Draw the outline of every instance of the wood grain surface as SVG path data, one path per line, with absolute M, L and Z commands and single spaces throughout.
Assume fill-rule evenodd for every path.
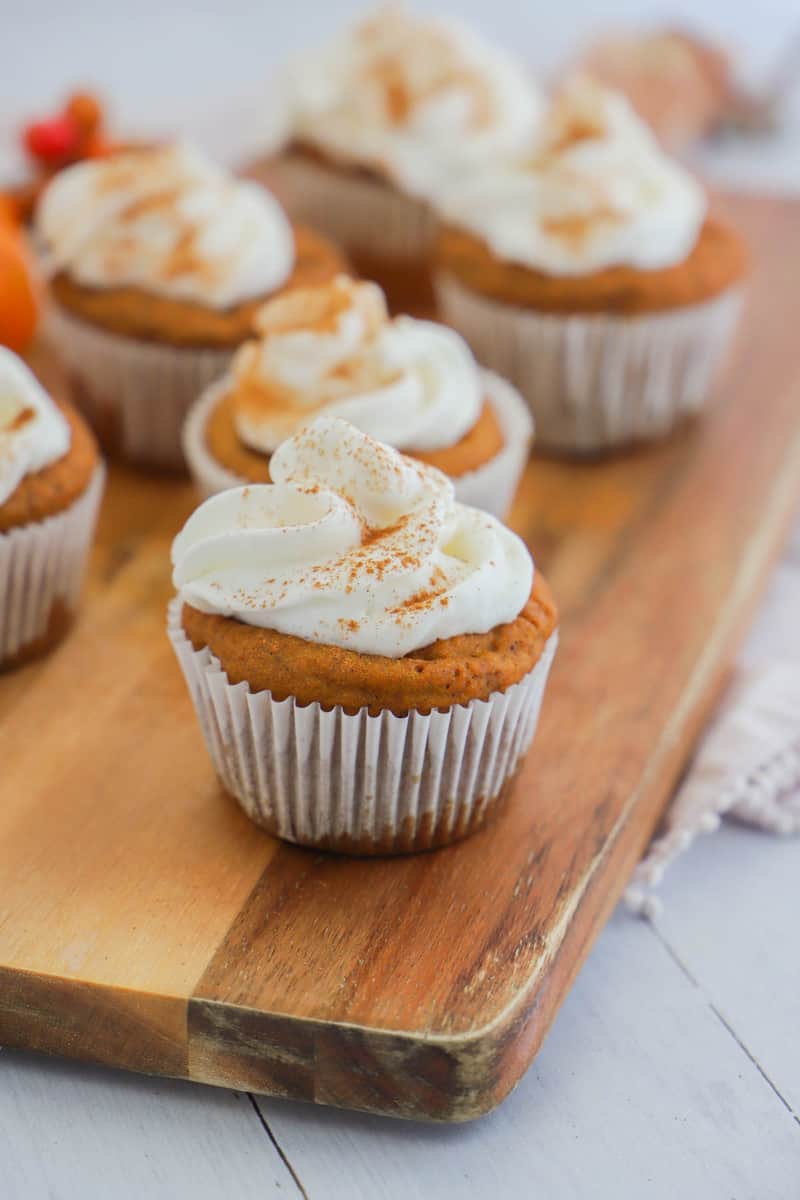
M 402 1116 L 461 1121 L 491 1109 L 519 1079 L 650 834 L 708 711 L 779 545 L 800 486 L 800 370 L 789 322 L 800 239 L 800 204 L 754 197 L 726 203 L 752 241 L 756 262 L 751 298 L 736 352 L 710 416 L 659 446 L 604 463 L 579 465 L 533 460 L 511 521 L 526 537 L 560 598 L 563 634 L 536 744 L 503 817 L 469 841 L 431 854 L 396 860 L 347 860 L 280 845 L 250 825 L 216 782 L 164 631 L 169 542 L 194 503 L 189 485 L 112 469 L 83 609 L 71 637 L 48 659 L 0 680 L 0 1041 L 131 1068 Z

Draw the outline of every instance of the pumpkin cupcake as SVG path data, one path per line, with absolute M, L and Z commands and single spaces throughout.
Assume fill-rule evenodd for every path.
M 23 361 L 6 348 L 0 347 L 0 669 L 10 668 L 51 648 L 67 630 L 76 606 L 101 495 L 104 474 L 93 436 L 73 408 L 52 400 Z
M 272 484 L 233 489 L 212 497 L 197 509 L 173 543 L 174 582 L 179 593 L 170 606 L 168 628 L 219 776 L 251 818 L 275 835 L 301 844 L 361 854 L 398 853 L 443 845 L 477 829 L 502 800 L 533 735 L 556 640 L 557 610 L 522 541 L 494 517 L 455 502 L 452 483 L 437 469 L 397 453 L 337 418 L 321 417 L 284 443 L 271 457 Z
M 531 139 L 541 106 L 537 88 L 520 63 L 454 21 L 424 18 L 386 6 L 342 34 L 332 44 L 298 58 L 285 74 L 286 144 L 270 168 L 269 179 L 290 212 L 322 229 L 341 244 L 361 273 L 384 284 L 395 306 L 406 306 L 430 288 L 429 261 L 434 224 L 428 202 L 446 179 L 463 170 L 480 170 L 495 158 L 521 150 Z
M 545 120 L 542 134 L 532 155 L 485 172 L 440 195 L 439 210 L 443 224 L 437 243 L 437 293 L 443 316 L 469 340 L 481 360 L 508 376 L 526 396 L 536 416 L 538 444 L 562 451 L 595 452 L 668 433 L 681 418 L 702 408 L 739 316 L 747 255 L 738 233 L 708 214 L 704 189 L 679 165 L 668 158 L 622 96 L 577 78 L 559 94 Z
M 189 413 L 184 434 L 185 457 L 203 495 L 250 482 L 270 482 L 270 456 L 289 435 L 322 412 L 346 419 L 371 436 L 436 467 L 452 478 L 458 500 L 504 516 L 510 505 L 529 450 L 533 424 L 524 401 L 512 387 L 493 374 L 479 369 L 465 341 L 445 326 L 404 316 L 389 320 L 384 296 L 377 284 L 340 277 L 310 289 L 300 288 L 268 302 L 252 319 L 261 339 L 246 343 L 235 356 L 230 372 L 210 387 Z
M 224 371 L 235 349 L 249 335 L 252 313 L 268 296 L 293 286 L 325 279 L 342 269 L 343 259 L 326 240 L 302 226 L 293 228 L 276 200 L 260 185 L 234 178 L 186 144 L 116 154 L 76 165 L 58 174 L 45 191 L 37 209 L 37 230 L 49 260 L 52 300 L 49 318 L 51 334 L 76 384 L 78 398 L 106 443 L 129 459 L 147 465 L 171 468 L 182 466 L 180 431 L 188 406 L 205 385 Z

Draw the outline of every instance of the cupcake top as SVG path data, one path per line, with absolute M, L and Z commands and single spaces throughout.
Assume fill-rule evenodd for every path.
M 157 295 L 223 309 L 270 292 L 285 282 L 294 264 L 294 239 L 291 225 L 276 199 L 260 185 L 234 178 L 193 147 L 180 143 L 151 149 L 138 150 L 78 164 L 59 173 L 48 186 L 37 209 L 36 222 L 55 271 L 66 271 L 77 283 L 95 288 L 133 287 Z
M 475 425 L 483 405 L 481 377 L 468 345 L 456 332 L 438 324 L 405 316 L 389 319 L 383 292 L 377 285 L 340 276 L 320 287 L 294 289 L 264 304 L 253 320 L 261 339 L 244 344 L 234 360 L 232 386 L 236 432 L 243 444 L 269 455 L 301 425 L 322 411 L 346 419 L 364 432 L 399 449 L 430 451 L 455 444 Z
M 280 446 L 270 462 L 274 484 L 234 488 L 210 498 L 194 512 L 172 545 L 173 580 L 183 600 L 194 608 L 316 642 L 396 659 L 446 637 L 486 632 L 519 616 L 531 592 L 534 568 L 525 543 L 492 516 L 455 502 L 452 483 L 440 471 L 405 457 L 337 418 L 321 417 Z
M 70 448 L 70 429 L 67 420 L 24 362 L 8 349 L 0 346 L 0 506 L 8 500 L 25 476 L 38 472 L 64 456 Z
M 623 96 L 580 77 L 568 83 L 553 101 L 531 154 L 494 166 L 440 193 L 436 206 L 444 219 L 481 237 L 496 256 L 551 275 L 585 275 L 618 264 L 646 271 L 666 268 L 686 260 L 696 243 L 706 215 L 706 196 L 701 186 L 685 169 L 665 155 L 652 134 Z
M 287 83 L 291 135 L 346 163 L 370 167 L 408 191 L 425 197 L 455 169 L 472 166 L 521 149 L 531 138 L 541 107 L 538 91 L 524 69 L 513 58 L 451 20 L 423 19 L 390 6 L 360 22 L 326 47 L 301 58 L 294 64 Z

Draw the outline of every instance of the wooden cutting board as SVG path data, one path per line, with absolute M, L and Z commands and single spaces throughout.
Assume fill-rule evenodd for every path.
M 800 204 L 754 197 L 725 204 L 750 237 L 757 261 L 751 299 L 734 357 L 711 415 L 660 446 L 594 465 L 534 461 L 527 471 L 512 518 L 551 580 L 563 612 L 562 638 L 538 736 L 507 811 L 490 829 L 450 849 L 406 859 L 367 861 L 328 857 L 279 844 L 248 823 L 217 783 L 164 630 L 170 541 L 194 503 L 189 485 L 112 470 L 81 616 L 67 643 L 39 664 L 0 678 L 0 1041 L 133 1069 L 401 1116 L 460 1121 L 486 1112 L 503 1098 L 531 1061 L 567 989 L 649 837 L 705 719 L 779 546 L 800 488 L 800 354 L 796 345 Z

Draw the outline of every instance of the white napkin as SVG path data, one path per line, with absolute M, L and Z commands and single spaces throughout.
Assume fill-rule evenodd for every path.
M 662 835 L 655 839 L 633 875 L 624 897 L 630 909 L 644 916 L 656 915 L 661 903 L 653 893 L 672 860 L 687 850 L 696 836 L 716 830 L 724 816 L 777 835 L 800 834 L 800 528 L 798 524 L 784 560 L 776 572 L 768 597 L 737 664 L 735 679 L 697 751 L 695 759 L 670 808 Z

